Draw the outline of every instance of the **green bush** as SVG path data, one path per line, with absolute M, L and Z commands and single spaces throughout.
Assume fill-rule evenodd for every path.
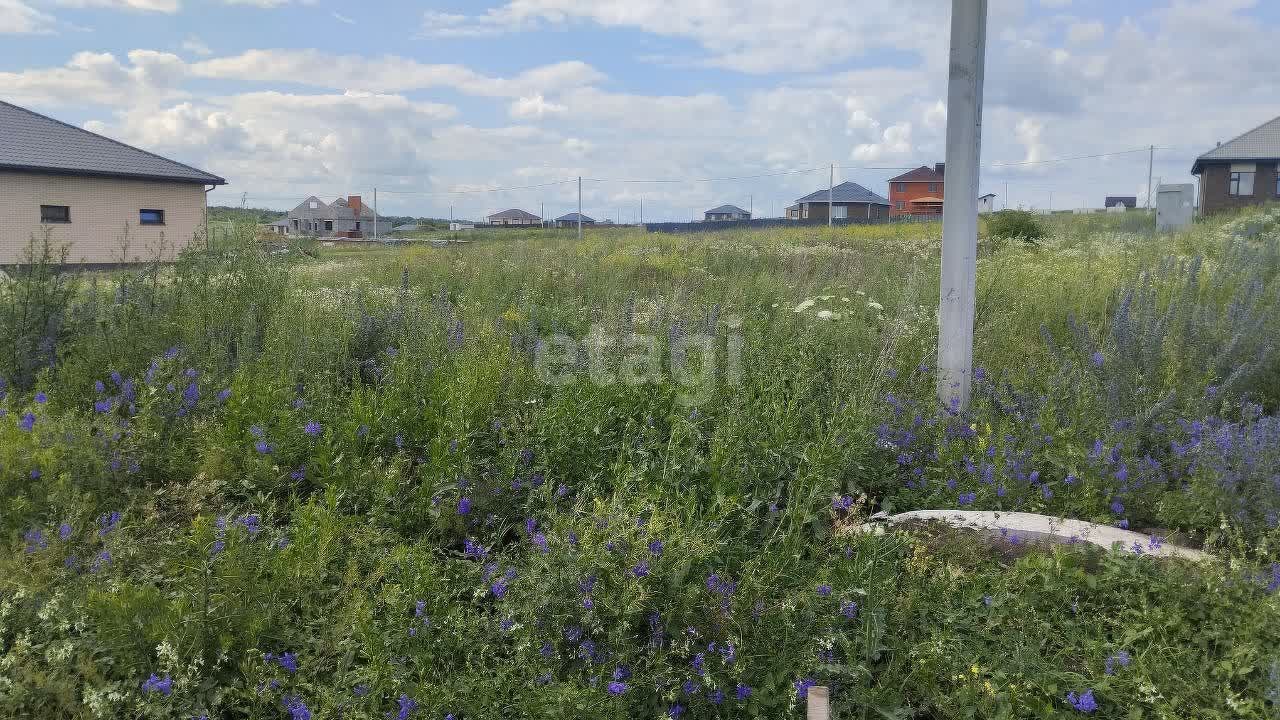
M 987 228 L 989 233 L 993 238 L 1002 239 L 1019 239 L 1030 243 L 1042 241 L 1049 234 L 1042 220 L 1029 211 L 1019 210 L 1002 210 L 987 216 Z

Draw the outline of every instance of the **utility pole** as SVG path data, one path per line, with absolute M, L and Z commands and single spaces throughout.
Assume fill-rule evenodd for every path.
M 950 176 L 952 200 L 944 203 L 940 294 L 937 392 L 939 400 L 945 407 L 961 410 L 968 405 L 972 380 L 977 238 L 977 207 L 988 0 L 953 0 L 952 5 L 949 73 L 946 166 Z
M 374 239 L 376 243 L 378 240 L 378 222 L 377 199 L 377 189 L 375 186 L 374 191 L 374 208 L 373 206 L 374 214 Z
M 1049 192 L 1049 213 L 1051 214 L 1053 210 L 1053 197 L 1054 193 L 1051 189 Z
M 1005 192 L 1004 201 L 1004 209 L 1008 210 L 1009 206 L 1009 197 L 1008 182 L 1004 182 L 1004 194 Z
M 1156 169 L 1156 145 L 1151 145 L 1151 155 L 1147 155 L 1147 209 L 1151 211 L 1151 171 Z
M 241 209 L 244 209 L 245 207 L 246 202 L 247 198 L 247 192 L 242 192 L 241 205 Z
M 642 227 L 644 224 L 644 215 L 643 196 L 640 199 L 640 208 L 639 212 L 640 224 Z
M 828 227 L 832 227 L 833 205 L 833 195 L 834 173 L 834 164 L 831 164 L 830 169 L 828 200 Z
M 748 219 L 751 219 L 753 216 L 753 195 L 749 195 L 749 206 Z
M 578 178 L 578 200 L 577 223 L 577 239 L 581 242 L 582 236 L 582 179 L 580 175 Z
M 540 219 L 540 226 L 545 229 L 546 225 L 545 202 L 541 202 Z

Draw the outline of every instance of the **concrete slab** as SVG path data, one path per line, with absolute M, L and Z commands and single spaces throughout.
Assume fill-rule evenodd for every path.
M 1026 540 L 1042 540 L 1066 544 L 1084 542 L 1108 549 L 1118 544 L 1126 552 L 1135 552 L 1135 546 L 1145 555 L 1160 557 L 1175 557 L 1199 562 L 1212 560 L 1212 556 L 1201 551 L 1152 540 L 1150 536 L 1109 526 L 1072 519 L 1018 512 L 944 510 L 920 510 L 888 516 L 882 513 L 872 516 L 871 522 L 858 527 L 858 531 L 875 533 L 882 532 L 885 527 L 915 522 L 941 522 L 954 527 L 967 528 L 1002 537 L 1014 537 Z

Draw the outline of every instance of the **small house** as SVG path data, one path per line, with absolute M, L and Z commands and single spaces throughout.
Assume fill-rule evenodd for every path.
M 1191 173 L 1200 177 L 1199 204 L 1201 212 L 1207 214 L 1280 200 L 1280 116 L 1217 147 L 1196 158 Z
M 992 193 L 989 193 L 978 197 L 978 212 L 981 214 L 989 214 L 994 212 L 994 202 L 997 195 Z
M 1124 212 L 1128 210 L 1133 210 L 1137 208 L 1137 196 L 1107 196 L 1104 203 L 1104 208 L 1114 212 Z
M 945 191 L 945 163 L 937 163 L 934 167 L 922 166 L 903 174 L 890 179 L 890 190 L 891 216 L 912 216 L 941 217 L 943 210 Z
M 377 219 L 374 210 L 364 203 L 360 195 L 351 195 L 346 198 L 339 198 L 328 204 L 315 196 L 310 196 L 287 213 L 287 233 L 329 238 L 364 239 L 386 234 L 392 231 L 394 225 L 389 221 Z
M 555 219 L 555 227 L 560 228 L 573 228 L 578 226 L 579 220 L 581 216 L 581 224 L 585 226 L 588 225 L 593 225 L 597 222 L 588 216 L 580 215 L 576 212 L 572 212 Z
M 487 223 L 492 226 L 541 226 L 543 220 L 538 216 L 521 209 L 508 209 L 503 211 L 495 213 L 487 217 Z
M 831 188 L 817 191 L 798 199 L 795 204 L 787 209 L 787 218 L 795 220 L 827 220 L 829 206 L 832 219 L 864 218 L 869 219 L 885 219 L 889 217 L 890 202 L 882 197 L 853 182 L 845 182 Z
M 723 205 L 704 212 L 704 219 L 706 222 L 751 220 L 751 213 L 739 207 L 732 205 Z

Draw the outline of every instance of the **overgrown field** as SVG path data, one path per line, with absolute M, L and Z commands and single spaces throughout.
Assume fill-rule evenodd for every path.
M 975 401 L 961 414 L 934 402 L 939 227 L 923 225 L 662 236 L 619 230 L 572 235 L 474 234 L 470 243 L 357 250 L 312 246 L 264 253 L 244 227 L 242 247 L 186 257 L 177 265 L 90 276 L 53 273 L 48 262 L 27 267 L 0 291 L 0 492 L 0 717 L 289 718 L 802 718 L 807 687 L 830 685 L 837 718 L 1273 718 L 1280 710 L 1280 278 L 1280 208 L 1200 224 L 1174 237 L 1124 229 L 1114 217 L 1057 218 L 1043 243 L 984 240 L 979 255 Z M 1102 552 L 1078 546 L 1034 547 L 1013 536 L 987 545 L 947 531 L 864 535 L 848 531 L 875 511 L 960 507 L 1045 512 L 1120 525 L 1150 535 L 1148 545 Z M 1162 541 L 1205 547 L 1216 560 L 1198 565 L 1147 556 Z

